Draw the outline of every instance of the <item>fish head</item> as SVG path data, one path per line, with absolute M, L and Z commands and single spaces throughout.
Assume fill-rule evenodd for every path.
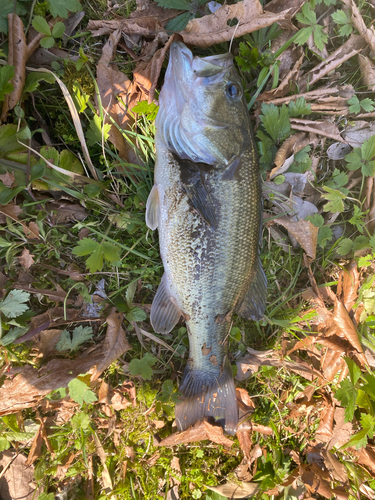
M 165 142 L 168 148 L 181 158 L 209 164 L 217 167 L 230 165 L 241 153 L 251 137 L 249 117 L 241 80 L 234 66 L 232 55 L 228 53 L 201 58 L 193 56 L 192 52 L 181 42 L 172 42 L 170 52 L 170 57 L 163 87 L 160 94 L 160 107 L 156 123 L 157 133 Z

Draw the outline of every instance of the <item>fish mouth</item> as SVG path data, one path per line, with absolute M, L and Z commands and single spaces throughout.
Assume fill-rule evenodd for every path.
M 171 44 L 170 51 L 170 60 L 171 70 L 175 78 L 181 82 L 189 82 L 198 77 L 211 77 L 227 71 L 233 64 L 233 56 L 229 53 L 209 56 L 202 58 L 193 55 L 190 49 L 181 41 L 175 41 Z

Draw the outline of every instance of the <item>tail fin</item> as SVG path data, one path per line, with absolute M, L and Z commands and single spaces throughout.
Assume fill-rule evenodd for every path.
M 177 402 L 175 412 L 177 427 L 179 431 L 185 430 L 199 421 L 212 417 L 222 425 L 228 434 L 234 435 L 236 431 L 238 423 L 238 411 L 236 395 L 232 371 L 230 364 L 226 363 L 221 375 L 206 371 L 191 368 L 188 364 L 185 369 L 183 378 L 179 389 L 182 394 L 182 398 Z

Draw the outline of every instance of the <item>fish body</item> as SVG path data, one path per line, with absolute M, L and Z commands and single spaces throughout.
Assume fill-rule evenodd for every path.
M 160 98 L 160 106 L 156 123 L 156 150 L 155 183 L 147 202 L 146 222 L 153 230 L 158 226 L 160 250 L 164 266 L 164 275 L 152 305 L 151 322 L 155 332 L 164 333 L 171 331 L 182 315 L 185 319 L 190 345 L 189 358 L 179 390 L 183 396 L 176 406 L 176 421 L 179 430 L 184 430 L 200 420 L 212 418 L 220 422 L 228 433 L 234 434 L 238 423 L 238 414 L 233 376 L 228 356 L 228 339 L 233 311 L 249 319 L 260 319 L 264 313 L 267 283 L 259 258 L 259 243 L 262 207 L 259 169 L 255 144 L 240 79 L 230 54 L 198 58 L 181 42 L 171 44 L 170 60 Z

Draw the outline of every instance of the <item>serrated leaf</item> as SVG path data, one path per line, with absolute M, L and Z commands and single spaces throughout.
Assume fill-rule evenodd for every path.
M 75 255 L 79 256 L 83 256 L 88 255 L 95 251 L 98 246 L 100 246 L 101 245 L 97 242 L 88 238 L 84 238 L 78 242 L 78 245 L 73 248 L 72 253 Z
M 91 391 L 87 385 L 79 379 L 77 378 L 72 380 L 68 383 L 69 393 L 71 398 L 81 406 L 85 403 L 89 404 L 97 401 L 97 398 L 93 391 Z
M 85 413 L 84 412 L 80 412 L 80 413 L 75 414 L 72 418 L 70 422 L 73 430 L 81 429 L 84 430 L 89 428 L 90 426 L 90 420 L 89 416 Z
M 63 35 L 65 31 L 65 26 L 63 22 L 59 21 L 54 26 L 52 30 L 52 36 L 55 38 L 61 38 Z
M 43 48 L 47 49 L 53 47 L 55 44 L 55 40 L 52 36 L 50 37 L 45 37 L 40 40 L 40 44 Z
M 363 109 L 364 111 L 368 112 L 372 112 L 374 109 L 374 101 L 369 98 L 364 98 L 366 99 L 361 100 L 360 105 Z
M 103 245 L 102 243 L 104 258 L 107 260 L 112 263 L 112 262 L 119 261 L 120 259 L 121 249 L 116 245 L 109 242 L 103 242 Z
M 90 121 L 89 128 L 86 133 L 87 143 L 90 147 L 91 146 L 97 143 L 101 144 L 103 140 L 105 141 L 108 139 L 111 126 L 111 124 L 107 123 L 103 125 L 100 116 L 94 115 L 93 119 Z
M 353 31 L 353 27 L 351 24 L 347 24 L 340 27 L 339 32 L 340 36 L 349 36 Z
M 290 125 L 288 108 L 285 104 L 281 107 L 278 107 L 273 104 L 262 104 L 260 118 L 264 127 L 275 143 L 276 141 L 281 140 L 287 137 L 290 133 L 291 129 Z
M 7 94 L 11 93 L 14 89 L 14 88 L 10 80 L 13 78 L 14 74 L 14 67 L 9 65 L 4 65 L 6 66 L 0 67 L 0 101 L 4 100 L 4 96 Z
M 156 358 L 147 352 L 142 359 L 134 359 L 129 363 L 129 367 L 130 373 L 134 376 L 140 375 L 143 379 L 147 380 L 151 380 L 153 371 L 151 367 L 157 362 Z
M 337 253 L 340 255 L 346 255 L 352 250 L 353 246 L 353 242 L 352 240 L 348 238 L 345 238 L 341 240 L 337 248 Z
M 314 33 L 314 42 L 317 48 L 322 51 L 324 48 L 328 40 L 328 34 L 323 31 L 323 26 L 322 26 L 318 24 L 315 26 Z
M 364 430 L 367 430 L 367 435 L 372 439 L 374 434 L 375 418 L 373 415 L 362 413 L 360 419 L 361 424 Z
M 357 450 L 366 446 L 368 442 L 367 433 L 367 429 L 363 429 L 356 434 L 352 436 L 350 440 L 340 448 L 341 450 L 354 446 Z
M 352 113 L 356 113 L 356 114 L 360 112 L 360 105 L 358 97 L 354 95 L 347 101 L 350 106 L 349 107 L 349 111 Z
M 5 336 L 0 339 L 0 344 L 4 346 L 5 346 L 9 345 L 22 336 L 28 331 L 28 327 L 17 327 L 10 330 L 9 331 Z
M 169 20 L 165 28 L 167 32 L 179 32 L 186 28 L 187 25 L 190 20 L 194 18 L 194 13 L 190 11 L 186 11 L 175 18 Z
M 323 208 L 324 211 L 329 211 L 333 213 L 338 212 L 343 212 L 345 207 L 343 201 L 347 196 L 340 191 L 327 186 L 323 186 L 323 189 L 328 193 L 322 195 L 322 199 L 323 198 L 329 201 L 325 204 Z
M 86 266 L 92 274 L 93 273 L 97 271 L 101 271 L 103 267 L 104 256 L 103 251 L 103 247 L 99 244 L 96 249 L 94 251 L 86 261 Z
M 126 318 L 129 322 L 132 321 L 136 321 L 140 322 L 141 321 L 145 321 L 147 318 L 147 314 L 140 308 L 138 307 L 136 307 L 126 314 Z
M 362 167 L 362 159 L 361 148 L 355 148 L 352 152 L 345 156 L 345 160 L 348 164 L 347 163 L 347 168 L 354 171 Z
M 306 103 L 306 101 L 303 97 L 299 97 L 295 102 L 291 101 L 288 106 L 289 110 L 289 116 L 292 117 L 296 117 L 306 115 L 311 113 L 311 105 L 310 103 Z
M 11 444 L 9 442 L 5 437 L 0 437 L 0 453 L 10 448 Z
M 328 242 L 332 241 L 333 235 L 332 231 L 328 226 L 324 226 L 319 228 L 317 243 L 323 249 L 324 249 Z
M 60 352 L 68 350 L 71 350 L 72 346 L 71 336 L 70 335 L 69 331 L 65 330 L 61 333 L 59 340 L 56 345 L 55 349 Z
M 295 40 L 295 44 L 299 46 L 305 44 L 312 34 L 314 30 L 314 28 L 313 26 L 310 26 L 303 28 L 299 31 L 298 35 Z
M 303 24 L 312 25 L 316 24 L 316 15 L 314 11 L 313 11 L 308 3 L 305 3 L 302 8 L 302 11 L 295 16 L 297 20 Z
M 48 7 L 53 17 L 57 17 L 66 18 L 68 17 L 68 12 L 78 12 L 81 8 L 81 3 L 77 0 L 47 0 Z
M 362 155 L 363 160 L 368 161 L 372 159 L 375 155 L 375 135 L 373 135 L 373 136 L 363 142 L 361 149 Z
M 48 83 L 53 84 L 55 83 L 55 79 L 53 75 L 49 73 L 35 72 L 30 72 L 27 76 L 25 81 L 25 85 L 23 89 L 23 93 L 29 92 L 33 92 L 38 88 L 40 80 L 41 81 L 45 81 Z
M 349 370 L 349 374 L 352 384 L 355 385 L 361 376 L 362 373 L 360 367 L 351 359 L 347 357 L 344 357 L 344 358 Z
M 372 177 L 375 173 L 375 161 L 370 161 L 362 165 L 361 169 L 361 173 L 365 176 Z
M 350 21 L 349 20 L 346 14 L 343 10 L 338 10 L 332 14 L 332 18 L 336 24 L 346 24 Z
M 355 238 L 353 246 L 355 251 L 367 248 L 370 246 L 369 239 L 368 237 L 363 235 L 364 236 L 359 236 Z
M 307 218 L 305 219 L 309 221 L 316 227 L 322 227 L 324 224 L 324 218 L 319 214 L 313 214 L 315 215 L 305 217 Z
M 6 317 L 11 318 L 15 318 L 25 312 L 30 308 L 24 303 L 29 300 L 30 294 L 21 290 L 11 290 L 3 301 L 0 301 L 0 310 Z
M 93 335 L 92 332 L 92 328 L 87 326 L 86 327 L 78 326 L 73 331 L 72 336 L 66 329 L 61 333 L 60 338 L 56 346 L 56 350 L 60 351 L 64 351 L 68 350 L 70 351 L 74 351 L 78 349 L 80 345 L 91 339 Z
M 358 394 L 358 390 L 354 386 L 349 378 L 344 379 L 340 385 L 340 390 L 336 391 L 335 396 L 341 403 L 346 409 L 345 412 L 345 422 L 353 421 L 356 399 Z
M 47 36 L 51 36 L 51 30 L 46 19 L 40 16 L 34 16 L 32 23 L 32 25 L 37 32 L 42 33 L 42 34 Z

